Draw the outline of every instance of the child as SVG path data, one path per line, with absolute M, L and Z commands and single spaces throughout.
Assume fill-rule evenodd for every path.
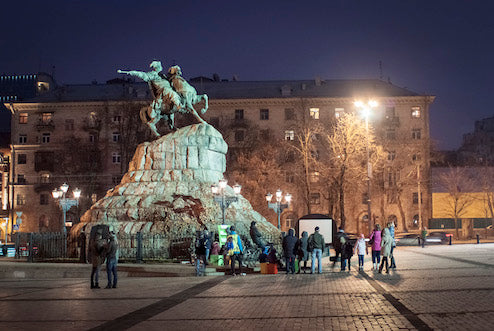
M 364 234 L 361 234 L 359 238 L 356 242 L 354 247 L 354 251 L 358 256 L 359 270 L 363 270 L 364 268 L 364 253 L 368 255 L 368 248 L 366 244 Z

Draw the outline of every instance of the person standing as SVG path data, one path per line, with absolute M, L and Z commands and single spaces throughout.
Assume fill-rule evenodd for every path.
M 424 248 L 427 235 L 427 229 L 424 225 L 422 232 L 421 233 L 421 238 L 422 244 L 421 242 L 422 248 Z
M 82 228 L 78 238 L 78 243 L 79 253 L 80 263 L 87 263 L 86 252 L 86 240 L 85 227 Z
M 302 260 L 304 263 L 303 270 L 304 274 L 306 273 L 307 263 L 309 254 L 308 249 L 308 233 L 305 231 L 302 232 L 302 237 L 298 240 L 297 247 L 299 262 L 299 268 L 298 272 L 299 274 L 302 268 L 301 264 Z
M 212 245 L 212 241 L 211 234 L 206 228 L 203 233 L 204 233 L 204 237 L 205 253 L 205 265 L 206 265 L 210 264 L 208 263 Z
M 195 243 L 196 265 L 196 276 L 200 276 L 205 275 L 206 255 L 206 247 L 205 243 L 204 232 L 202 231 L 198 231 L 197 234 Z
M 118 253 L 118 242 L 115 234 L 112 230 L 110 233 L 109 240 L 106 250 L 106 266 L 108 282 L 106 288 L 117 288 L 117 279 L 118 279 L 117 275 Z M 112 275 L 113 277 L 113 284 L 112 281 Z
M 395 269 L 396 267 L 394 255 L 393 253 L 396 246 L 395 235 L 395 227 L 394 222 L 389 222 L 388 224 L 388 228 L 392 239 L 392 243 L 390 257 L 390 268 Z
M 341 254 L 341 271 L 345 271 L 346 269 L 347 261 L 348 259 L 348 269 L 350 272 L 350 261 L 353 251 L 353 247 L 347 244 L 349 244 L 349 239 L 347 235 L 344 231 L 344 227 L 340 227 L 338 232 L 336 236 L 336 240 L 335 243 L 339 250 L 339 254 Z M 337 260 L 337 255 L 336 258 Z
M 342 248 L 341 237 L 344 233 L 344 231 L 342 227 L 340 227 L 339 226 L 338 231 L 335 236 L 335 239 L 333 243 L 333 247 L 335 251 L 335 255 L 334 260 L 332 266 L 334 268 L 336 264 L 338 257 L 340 257 L 341 261 L 341 263 L 343 263 L 342 252 Z
M 231 259 L 231 274 L 235 276 L 235 261 L 239 261 L 239 274 L 243 276 L 246 274 L 242 272 L 242 261 L 243 247 L 242 242 L 239 235 L 237 233 L 236 235 L 235 227 L 231 225 L 230 230 L 230 235 L 232 238 L 233 249 Z
M 309 238 L 309 246 L 312 251 L 311 268 L 311 273 L 312 275 L 315 271 L 315 263 L 317 257 L 318 265 L 318 273 L 321 274 L 322 272 L 322 250 L 324 249 L 325 243 L 324 238 L 319 232 L 319 226 L 315 227 L 315 231 Z
M 370 236 L 371 249 L 372 253 L 373 270 L 377 270 L 381 259 L 380 257 L 381 251 L 381 226 L 380 224 L 376 224 L 374 229 Z
M 358 258 L 359 270 L 364 270 L 364 255 L 368 255 L 368 247 L 367 247 L 364 234 L 361 234 L 359 238 L 356 242 L 354 248 L 354 253 L 357 254 Z
M 386 269 L 386 273 L 389 273 L 389 268 L 388 259 L 391 253 L 392 241 L 392 239 L 388 228 L 386 227 L 383 231 L 382 235 L 381 246 L 381 253 L 383 258 L 379 267 L 379 271 L 377 272 L 381 273 L 384 265 L 385 263 Z
M 298 241 L 296 237 L 294 235 L 294 229 L 290 228 L 288 232 L 288 235 L 283 238 L 283 243 L 282 243 L 286 264 L 286 274 L 290 273 L 294 274 L 295 272 L 295 256 L 297 241 Z
M 96 232 L 95 238 L 90 247 L 90 256 L 92 265 L 91 280 L 91 289 L 99 289 L 99 276 L 100 266 L 104 263 L 105 259 L 105 254 L 106 240 L 103 239 L 102 230 L 98 229 Z

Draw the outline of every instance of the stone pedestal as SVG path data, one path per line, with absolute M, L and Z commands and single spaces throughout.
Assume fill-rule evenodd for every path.
M 221 134 L 209 124 L 194 124 L 180 129 L 156 140 L 139 145 L 129 166 L 129 170 L 122 179 L 119 185 L 107 192 L 106 196 L 94 204 L 81 218 L 81 223 L 72 228 L 73 233 L 78 233 L 84 224 L 108 224 L 116 233 L 132 233 L 141 232 L 145 233 L 166 234 L 172 237 L 193 236 L 196 230 L 203 229 L 206 225 L 211 231 L 216 231 L 218 225 L 222 223 L 220 206 L 214 201 L 210 186 L 222 179 L 226 168 L 226 154 L 228 147 Z M 225 212 L 226 223 L 236 226 L 238 233 L 248 236 L 251 221 L 256 221 L 259 230 L 269 235 L 278 235 L 278 230 L 253 209 L 245 198 L 238 196 L 238 202 L 233 202 Z M 234 195 L 233 189 L 229 185 L 226 189 L 227 195 Z

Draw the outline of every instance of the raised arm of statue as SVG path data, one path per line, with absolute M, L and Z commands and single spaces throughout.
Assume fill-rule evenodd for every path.
M 138 77 L 139 78 L 146 82 L 148 82 L 152 79 L 151 78 L 147 72 L 135 71 L 129 71 L 117 70 L 118 73 L 125 74 L 132 76 Z

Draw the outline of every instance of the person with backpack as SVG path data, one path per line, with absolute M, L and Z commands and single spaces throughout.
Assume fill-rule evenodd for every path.
M 348 259 L 348 269 L 350 272 L 350 260 L 353 254 L 353 248 L 350 244 L 348 236 L 344 231 L 344 227 L 340 227 L 338 232 L 336 236 L 336 240 L 335 242 L 339 248 L 341 256 L 341 271 L 345 271 L 346 269 L 347 261 Z
M 298 241 L 294 234 L 295 233 L 294 229 L 289 229 L 288 234 L 288 235 L 283 238 L 282 246 L 286 262 L 286 272 L 287 274 L 291 273 L 294 274 L 295 272 L 295 264 L 296 250 L 296 246 Z
M 340 238 L 344 232 L 343 228 L 339 227 L 337 232 L 334 238 L 333 245 L 334 251 L 335 249 L 335 256 L 333 257 L 333 261 L 332 268 L 334 268 L 338 259 L 339 256 L 342 264 L 343 263 L 342 252 L 343 247 L 342 242 Z M 331 262 L 331 258 L 330 256 L 330 260 Z
M 297 247 L 299 263 L 299 267 L 298 274 L 303 269 L 304 274 L 306 273 L 307 263 L 309 255 L 308 246 L 308 233 L 305 231 L 302 232 L 302 237 L 298 240 Z M 302 267 L 301 263 L 302 261 L 304 262 L 304 266 Z
M 319 232 L 319 227 L 317 226 L 314 233 L 310 235 L 308 242 L 309 242 L 309 247 L 312 252 L 311 267 L 311 273 L 312 275 L 315 271 L 315 263 L 317 257 L 318 265 L 318 273 L 321 274 L 322 272 L 322 250 L 323 250 L 325 246 L 325 242 L 324 238 Z
M 206 240 L 203 231 L 197 231 L 196 239 L 195 243 L 196 265 L 196 276 L 200 276 L 204 275 L 205 277 L 206 255 Z
M 242 242 L 240 237 L 235 231 L 235 227 L 231 225 L 230 230 L 230 234 L 227 238 L 231 237 L 231 247 L 232 245 L 231 252 L 231 273 L 234 277 L 236 275 L 235 270 L 235 261 L 239 261 L 239 274 L 245 277 L 245 273 L 242 273 L 242 261 L 243 247 Z
M 377 271 L 379 264 L 381 260 L 380 256 L 381 252 L 381 225 L 379 224 L 375 224 L 375 227 L 373 231 L 370 236 L 369 243 L 371 246 L 372 254 L 373 270 Z

